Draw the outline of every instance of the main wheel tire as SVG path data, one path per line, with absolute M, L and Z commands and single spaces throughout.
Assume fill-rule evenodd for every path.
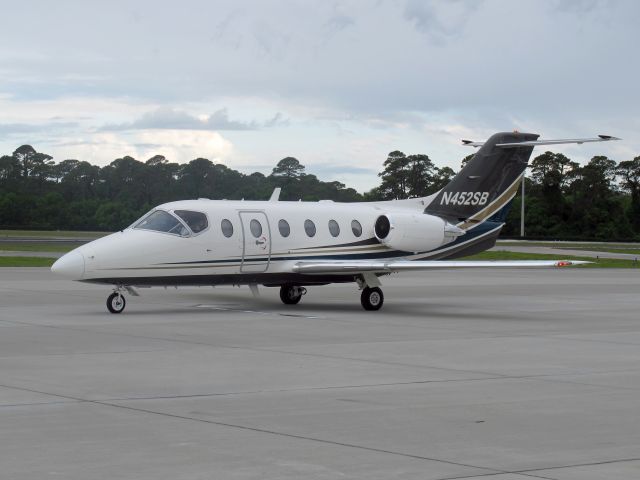
M 365 310 L 372 311 L 379 310 L 382 306 L 384 302 L 384 297 L 381 289 L 377 287 L 372 288 L 368 287 L 365 287 L 362 292 L 361 297 L 361 304 Z
M 113 314 L 117 314 L 121 313 L 124 309 L 126 305 L 126 301 L 124 296 L 117 292 L 113 292 L 108 298 L 106 304 L 109 312 Z
M 288 286 L 283 285 L 280 289 L 280 295 L 281 301 L 285 304 L 289 305 L 293 305 L 299 303 L 302 297 L 302 290 L 300 287 Z

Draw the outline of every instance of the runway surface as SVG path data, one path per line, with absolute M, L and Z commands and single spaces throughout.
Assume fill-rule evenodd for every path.
M 4 269 L 0 269 L 0 462 L 2 477 L 14 480 L 51 478 L 72 479 L 392 479 L 625 479 L 640 478 L 640 276 L 636 270 L 514 270 L 456 271 L 396 276 L 383 280 L 386 302 L 381 312 L 368 313 L 361 310 L 355 285 L 314 287 L 295 308 L 280 304 L 275 289 L 262 289 L 262 298 L 253 300 L 248 288 L 144 289 L 140 298 L 131 298 L 123 315 L 108 315 L 104 303 L 109 289 L 58 280 L 45 269 Z

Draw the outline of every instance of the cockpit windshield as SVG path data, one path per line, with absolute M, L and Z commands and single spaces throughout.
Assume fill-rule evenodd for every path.
M 194 211 L 182 210 L 175 210 L 174 213 L 178 216 L 188 225 L 192 232 L 196 234 L 201 232 L 207 229 L 208 225 L 207 216 L 203 213 Z
M 140 229 L 156 231 L 182 236 L 189 236 L 189 230 L 174 216 L 162 210 L 155 210 L 144 218 L 134 226 L 134 229 Z

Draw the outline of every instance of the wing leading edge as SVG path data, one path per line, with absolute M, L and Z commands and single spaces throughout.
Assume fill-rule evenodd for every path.
M 377 273 L 384 273 L 438 269 L 461 268 L 526 268 L 561 267 L 592 263 L 587 261 L 549 260 L 525 260 L 503 261 L 475 261 L 471 260 L 463 261 L 444 261 L 440 260 L 428 261 L 374 261 L 362 260 L 360 261 L 301 261 L 294 264 L 292 268 L 293 273 L 310 274 L 319 274 L 362 273 L 366 272 Z

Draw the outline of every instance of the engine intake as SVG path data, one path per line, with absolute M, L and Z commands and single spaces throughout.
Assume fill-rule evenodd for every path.
M 436 216 L 420 213 L 395 213 L 380 215 L 376 220 L 374 227 L 374 233 L 380 243 L 397 250 L 416 253 L 431 250 L 450 242 L 466 232 Z

